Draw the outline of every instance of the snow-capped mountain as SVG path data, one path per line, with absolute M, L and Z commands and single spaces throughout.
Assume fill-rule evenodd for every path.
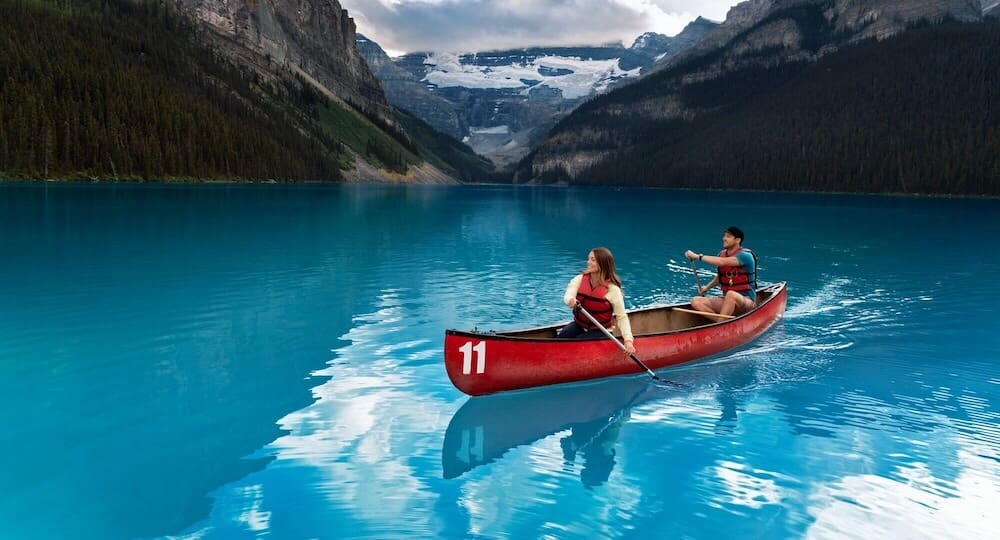
M 628 49 L 621 44 L 586 47 L 545 47 L 472 53 L 429 52 L 413 53 L 392 59 L 393 67 L 385 66 L 384 53 L 369 39 L 358 43 L 358 48 L 384 86 L 390 102 L 415 114 L 440 130 L 458 135 L 475 150 L 502 165 L 517 161 L 529 151 L 531 144 L 584 99 L 636 78 L 647 68 L 684 50 L 717 25 L 700 18 L 675 37 L 652 33 L 642 34 Z M 443 117 L 442 99 L 450 103 L 459 120 L 457 131 L 454 122 Z M 424 86 L 428 93 L 414 91 L 414 81 Z M 411 76 L 401 77 L 401 71 Z
M 641 67 L 623 71 L 619 66 L 619 59 L 626 50 L 619 45 L 599 48 L 577 49 L 544 49 L 471 54 L 433 53 L 422 55 L 421 67 L 424 71 L 422 79 L 431 87 L 442 88 L 459 87 L 467 89 L 514 90 L 518 95 L 527 96 L 534 91 L 543 89 L 558 91 L 564 100 L 573 100 L 606 90 L 612 83 L 625 78 L 638 76 Z

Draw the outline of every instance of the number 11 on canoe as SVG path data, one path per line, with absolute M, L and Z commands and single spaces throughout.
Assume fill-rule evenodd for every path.
M 458 349 L 463 355 L 463 374 L 467 375 L 471 373 L 473 351 L 475 352 L 476 360 L 476 373 L 481 374 L 485 372 L 486 358 L 486 341 L 480 341 L 474 346 L 470 340 Z

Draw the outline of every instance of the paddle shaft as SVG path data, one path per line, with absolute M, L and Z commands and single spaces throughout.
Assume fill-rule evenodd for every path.
M 694 260 L 690 260 L 690 264 L 693 272 L 696 283 L 696 287 L 698 295 L 702 295 L 702 288 L 700 283 L 700 279 L 698 274 L 696 264 Z
M 733 316 L 707 312 L 703 312 L 694 310 L 690 310 L 682 308 L 671 308 L 675 310 L 703 315 L 710 317 L 717 317 L 731 319 L 736 317 Z M 694 260 L 689 260 L 694 274 L 698 295 L 703 295 L 696 264 Z
M 577 308 L 598 328 L 624 352 L 626 351 L 626 348 L 622 342 L 616 338 L 585 309 L 581 305 L 577 304 Z M 652 370 L 633 354 L 627 354 L 631 359 L 641 367 L 654 379 L 661 380 Z

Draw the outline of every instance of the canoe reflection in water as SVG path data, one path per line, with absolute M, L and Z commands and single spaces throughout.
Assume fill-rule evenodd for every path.
M 588 488 L 601 485 L 608 480 L 615 464 L 615 444 L 622 426 L 628 421 L 630 414 L 630 408 L 625 408 L 608 420 L 600 419 L 571 427 L 571 434 L 562 438 L 560 442 L 565 462 L 569 466 L 575 465 L 577 454 L 583 454 L 583 464 L 580 474 L 582 483 Z
M 455 478 L 479 466 L 498 460 L 511 449 L 531 444 L 557 433 L 565 467 L 572 470 L 578 467 L 583 484 L 588 488 L 599 486 L 608 480 L 619 456 L 618 437 L 636 407 L 667 399 L 693 400 L 703 404 L 706 392 L 713 397 L 719 412 L 712 430 L 717 437 L 732 437 L 737 428 L 737 416 L 749 396 L 765 382 L 767 376 L 758 371 L 758 362 L 767 362 L 767 356 L 758 360 L 743 358 L 679 368 L 663 375 L 675 382 L 677 386 L 662 386 L 644 375 L 619 377 L 469 398 L 452 417 L 445 434 L 442 450 L 443 477 L 447 479 Z M 710 455 L 706 447 L 689 451 L 696 455 Z M 690 440 L 706 442 L 698 437 Z
M 570 430 L 560 441 L 565 462 L 572 466 L 582 457 L 581 479 L 586 486 L 596 486 L 607 480 L 615 464 L 615 446 L 621 427 L 628 421 L 631 408 L 643 402 L 672 395 L 671 390 L 651 383 L 650 378 L 644 375 L 607 379 L 593 383 L 575 384 L 471 398 L 457 411 L 448 425 L 442 449 L 443 478 L 454 478 L 476 467 L 496 460 L 515 447 L 532 443 L 558 432 Z

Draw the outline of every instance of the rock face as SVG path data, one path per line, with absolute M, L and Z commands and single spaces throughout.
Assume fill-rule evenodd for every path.
M 640 66 L 644 70 L 656 65 L 664 65 L 679 54 L 692 47 L 707 34 L 717 27 L 719 23 L 700 17 L 688 24 L 680 33 L 673 37 L 667 37 L 661 34 L 648 33 L 638 37 L 630 48 L 622 57 L 619 62 L 620 67 L 625 70 L 630 70 Z
M 870 38 L 884 39 L 920 21 L 938 22 L 947 17 L 963 21 L 975 21 L 981 18 L 982 8 L 978 0 L 747 0 L 731 8 L 725 21 L 677 58 L 674 64 L 713 52 L 724 51 L 721 60 L 727 70 L 741 63 L 741 59 L 768 49 L 768 62 L 814 58 L 843 46 Z M 782 50 L 774 51 L 775 46 Z
M 516 163 L 561 118 L 567 114 L 582 100 L 596 92 L 604 91 L 615 81 L 628 75 L 618 68 L 618 59 L 626 49 L 620 45 L 587 47 L 540 48 L 460 54 L 448 53 L 411 53 L 395 59 L 397 65 L 408 72 L 433 95 L 450 103 L 449 110 L 456 112 L 460 140 L 501 167 Z M 430 124 L 440 112 L 439 108 L 414 108 L 410 111 Z
M 674 38 L 650 32 L 637 38 L 629 49 L 617 44 L 592 47 L 555 47 L 483 52 L 469 54 L 437 53 L 413 53 L 391 60 L 378 45 L 361 35 L 358 40 L 358 49 L 382 83 L 390 103 L 407 110 L 439 130 L 463 140 L 479 154 L 487 156 L 500 166 L 511 165 L 524 156 L 552 126 L 584 100 L 635 78 L 658 62 L 665 62 L 694 43 L 718 24 L 699 17 Z
M 336 0 L 175 0 L 180 9 L 201 21 L 212 31 L 213 47 L 236 60 L 266 76 L 284 70 L 305 75 L 321 84 L 339 98 L 386 119 L 391 119 L 388 103 L 377 80 L 355 48 L 356 28 L 354 22 Z
M 437 95 L 432 91 L 412 73 L 398 66 L 377 43 L 358 33 L 356 41 L 357 50 L 384 87 L 387 100 L 395 106 L 415 114 L 437 130 L 460 140 L 467 134 L 467 127 L 460 117 L 455 104 Z
M 991 17 L 996 18 L 1000 17 L 1000 0 L 983 0 L 982 3 L 983 15 L 986 17 Z
M 730 72 L 749 67 L 767 67 L 793 61 L 813 61 L 844 46 L 869 38 L 883 39 L 922 21 L 936 22 L 949 17 L 962 21 L 981 20 L 983 7 L 978 0 L 748 0 L 731 8 L 724 22 L 708 32 L 703 38 L 670 60 L 656 65 L 646 78 L 646 92 L 630 92 L 628 87 L 614 92 L 583 110 L 574 112 L 567 127 L 558 127 L 539 145 L 530 161 L 519 166 L 518 182 L 545 175 L 564 174 L 572 177 L 580 170 L 616 154 L 632 136 L 626 128 L 614 128 L 606 119 L 618 118 L 623 126 L 632 118 L 644 120 L 689 120 L 701 111 L 685 104 L 682 93 L 686 85 L 713 79 Z

